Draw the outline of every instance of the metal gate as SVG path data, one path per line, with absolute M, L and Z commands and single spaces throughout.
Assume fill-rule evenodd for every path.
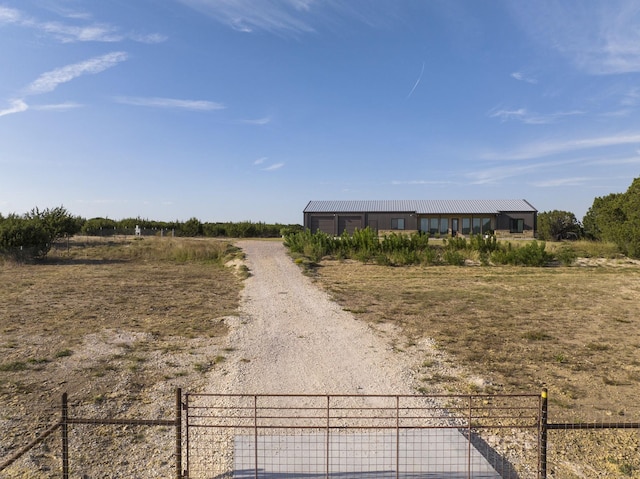
M 541 400 L 539 395 L 490 396 L 486 395 L 415 396 L 395 395 L 269 395 L 187 394 L 185 398 L 185 477 L 190 479 L 243 478 L 383 478 L 518 479 L 537 478 L 540 472 Z

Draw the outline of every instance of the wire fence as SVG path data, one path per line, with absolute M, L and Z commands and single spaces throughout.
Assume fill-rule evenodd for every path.
M 101 418 L 89 417 L 89 409 L 79 403 L 70 406 L 67 395 L 63 395 L 57 418 L 36 431 L 24 431 L 0 436 L 0 478 L 92 478 L 113 477 L 206 479 L 241 478 L 267 479 L 320 478 L 398 479 L 402 478 L 497 479 L 566 479 L 582 477 L 617 478 L 640 478 L 640 421 L 549 422 L 546 390 L 540 395 L 470 395 L 408 396 L 183 394 L 176 390 L 174 417 L 155 419 L 121 418 L 116 414 Z
M 389 478 L 445 477 L 453 479 L 472 478 L 502 478 L 537 477 L 541 403 L 539 395 L 487 396 L 317 395 L 238 395 L 186 394 L 187 443 L 186 472 L 189 478 L 286 478 L 290 477 Z
M 71 409 L 66 392 L 62 396 L 58 420 L 39 433 L 24 446 L 5 455 L 2 447 L 0 451 L 0 478 L 80 478 L 84 479 L 95 478 L 128 477 L 155 478 L 182 477 L 182 390 L 176 389 L 175 417 L 168 419 L 140 419 L 119 417 L 115 415 L 108 417 L 88 417 L 81 415 L 86 406 L 78 404 Z M 174 446 L 173 452 L 169 446 L 173 442 Z

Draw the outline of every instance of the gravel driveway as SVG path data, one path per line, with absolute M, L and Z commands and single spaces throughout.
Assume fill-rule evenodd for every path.
M 246 254 L 246 262 L 252 276 L 246 280 L 239 318 L 230 319 L 229 349 L 234 349 L 225 366 L 225 374 L 220 378 L 224 384 L 211 384 L 211 392 L 219 392 L 221 385 L 226 392 L 245 394 L 413 394 L 411 370 L 381 334 L 358 320 L 350 313 L 343 310 L 305 276 L 286 253 L 281 242 L 247 240 L 236 243 Z

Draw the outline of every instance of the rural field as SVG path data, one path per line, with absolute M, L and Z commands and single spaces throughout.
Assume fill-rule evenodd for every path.
M 105 240 L 79 237 L 57 245 L 43 264 L 0 263 L 0 431 L 0 460 L 57 417 L 60 395 L 66 391 L 73 400 L 91 404 L 102 413 L 170 415 L 175 387 L 196 391 L 207 385 L 207 373 L 220 371 L 235 349 L 226 342 L 229 318 L 238 314 L 246 268 L 241 265 L 242 251 L 227 241 L 159 238 Z M 637 398 L 640 388 L 640 265 L 625 259 L 591 259 L 569 267 L 559 266 L 543 268 L 466 266 L 392 267 L 325 259 L 308 272 L 315 284 L 329 292 L 343 309 L 384 336 L 398 356 L 417 354 L 413 345 L 430 337 L 438 354 L 411 357 L 418 383 L 415 393 L 539 393 L 544 386 L 549 390 L 550 422 L 581 421 L 640 421 L 640 408 Z M 550 441 L 572 452 L 557 463 L 557 477 L 640 477 L 640 436 L 635 432 L 551 433 Z M 166 403 L 157 401 L 158 394 L 166 396 Z
M 573 267 L 462 267 L 450 266 L 393 268 L 355 262 L 323 261 L 312 272 L 316 280 L 345 308 L 363 320 L 384 329 L 394 324 L 401 334 L 396 337 L 395 347 L 400 355 L 422 337 L 431 337 L 455 373 L 441 374 L 437 359 L 427 358 L 419 365 L 419 391 L 455 393 L 508 393 L 537 392 L 548 387 L 549 422 L 640 422 L 640 406 L 640 263 L 626 259 L 580 258 Z M 640 477 L 640 432 L 611 430 L 595 432 L 551 432 L 550 440 L 558 449 L 571 452 L 557 460 L 555 477 Z
M 142 240 L 127 238 L 105 239 L 76 236 L 70 243 L 57 244 L 45 262 L 38 264 L 0 263 L 0 432 L 0 462 L 35 435 L 57 420 L 60 414 L 60 399 L 63 392 L 68 392 L 70 402 L 88 405 L 87 416 L 103 417 L 171 418 L 175 387 L 196 390 L 202 386 L 206 373 L 225 361 L 224 339 L 228 330 L 223 318 L 237 312 L 242 286 L 242 274 L 224 265 L 241 253 L 228 243 L 214 240 L 146 238 Z M 17 473 L 9 477 L 59 477 L 38 475 L 56 468 L 48 454 L 42 452 L 29 464 L 34 472 Z M 96 446 L 105 449 L 115 436 L 106 431 Z M 146 448 L 140 455 L 154 456 L 154 448 Z M 161 471 L 165 464 L 153 463 Z

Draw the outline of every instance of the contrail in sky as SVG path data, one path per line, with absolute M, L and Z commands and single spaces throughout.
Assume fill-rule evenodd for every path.
M 419 76 L 410 92 L 407 97 L 408 100 L 410 98 L 420 82 L 424 72 L 425 67 L 425 63 L 423 62 L 422 68 Z

